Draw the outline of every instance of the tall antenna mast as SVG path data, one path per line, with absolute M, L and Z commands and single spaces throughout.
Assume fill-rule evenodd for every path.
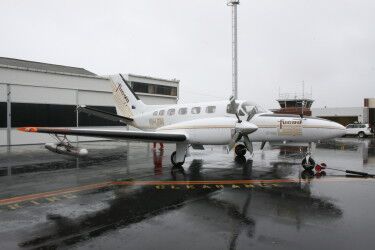
M 232 7 L 232 94 L 236 100 L 238 97 L 238 65 L 237 56 L 238 58 L 237 51 L 237 5 L 239 4 L 239 0 L 227 0 L 227 5 Z

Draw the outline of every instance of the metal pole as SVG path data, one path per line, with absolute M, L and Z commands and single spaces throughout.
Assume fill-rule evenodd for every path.
M 79 127 L 79 113 L 78 109 L 79 103 L 79 91 L 78 88 L 75 92 L 76 98 L 76 127 Z M 80 137 L 76 136 L 76 141 L 78 147 L 79 144 L 79 138 Z
M 11 89 L 10 84 L 7 84 L 7 103 L 7 144 L 9 148 L 11 145 L 11 118 L 12 120 L 11 113 Z
M 238 58 L 237 51 L 238 53 L 237 44 L 237 5 L 239 4 L 239 0 L 229 0 L 228 3 L 232 8 L 232 94 L 236 100 L 238 97 Z

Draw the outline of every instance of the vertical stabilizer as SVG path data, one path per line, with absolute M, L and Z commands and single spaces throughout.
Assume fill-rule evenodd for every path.
M 110 76 L 112 86 L 112 90 L 116 107 L 117 114 L 126 117 L 132 118 L 133 116 L 143 112 L 145 110 L 146 106 L 139 98 L 136 94 L 132 89 L 126 80 L 123 75 L 119 74 L 118 75 Z

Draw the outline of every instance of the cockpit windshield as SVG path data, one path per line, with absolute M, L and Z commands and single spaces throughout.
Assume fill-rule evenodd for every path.
M 241 110 L 247 114 L 255 114 L 262 113 L 266 112 L 263 108 L 256 104 L 251 102 L 245 101 L 246 102 L 242 102 L 240 106 L 240 110 Z
M 246 101 L 242 101 L 244 102 L 239 102 L 241 103 L 236 102 L 236 109 L 240 117 L 241 116 L 250 116 L 251 117 L 256 114 L 268 112 L 260 106 L 252 102 Z M 233 113 L 230 108 L 230 105 L 228 105 L 227 112 L 229 113 Z

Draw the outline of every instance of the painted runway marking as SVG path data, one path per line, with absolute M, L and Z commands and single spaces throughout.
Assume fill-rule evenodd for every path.
M 326 177 L 326 178 L 306 180 L 296 178 L 290 179 L 251 180 L 213 180 L 191 181 L 111 181 L 86 185 L 62 189 L 54 191 L 20 196 L 2 199 L 0 199 L 0 206 L 8 205 L 9 209 L 14 210 L 22 207 L 17 203 L 26 202 L 30 202 L 35 205 L 39 205 L 38 199 L 44 199 L 50 202 L 55 202 L 61 199 L 58 197 L 72 199 L 78 197 L 72 193 L 75 193 L 103 188 L 126 186 L 153 186 L 157 189 L 173 189 L 178 190 L 182 188 L 189 190 L 193 190 L 197 188 L 210 189 L 217 189 L 230 188 L 234 189 L 243 188 L 268 187 L 280 187 L 280 184 L 289 184 L 317 182 L 331 182 L 354 181 L 374 181 L 375 179 L 352 178 L 338 177 Z

